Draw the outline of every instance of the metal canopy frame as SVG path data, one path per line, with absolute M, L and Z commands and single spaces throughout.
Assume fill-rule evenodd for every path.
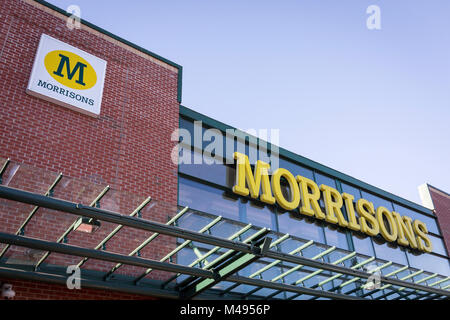
M 291 236 L 286 234 L 274 239 L 270 230 L 265 228 L 256 230 L 252 235 L 242 240 L 241 236 L 254 226 L 245 225 L 226 239 L 209 234 L 210 229 L 224 219 L 219 216 L 209 222 L 196 232 L 173 225 L 189 210 L 184 208 L 165 224 L 150 221 L 135 216 L 152 200 L 148 198 L 127 216 L 99 208 L 99 202 L 109 189 L 107 186 L 88 206 L 50 197 L 51 191 L 61 178 L 60 174 L 44 195 L 34 193 L 0 185 L 0 197 L 6 199 L 36 206 L 16 234 L 0 233 L 0 242 L 7 245 L 2 252 L 2 257 L 11 245 L 26 247 L 45 251 L 44 255 L 30 271 L 29 266 L 11 266 L 0 263 L 0 276 L 15 277 L 60 283 L 67 278 L 61 271 L 48 271 L 50 267 L 44 264 L 45 258 L 53 252 L 80 257 L 80 268 L 89 258 L 116 263 L 112 269 L 95 277 L 90 275 L 93 271 L 83 269 L 83 283 L 94 288 L 104 288 L 154 296 L 186 299 L 212 297 L 236 296 L 233 290 L 242 285 L 247 285 L 255 287 L 239 296 L 243 299 L 271 299 L 283 292 L 293 293 L 288 299 L 294 299 L 304 295 L 316 298 L 341 299 L 365 299 L 377 292 L 385 293 L 375 299 L 382 299 L 397 293 L 396 299 L 446 299 L 450 297 L 449 285 L 439 289 L 438 285 L 446 282 L 450 278 L 433 274 L 415 281 L 411 280 L 424 271 L 412 272 L 398 279 L 396 275 L 411 269 L 405 265 L 379 278 L 383 287 L 359 295 L 354 293 L 363 291 L 361 280 L 370 278 L 372 274 L 393 265 L 388 261 L 367 272 L 360 269 L 376 258 L 372 257 L 366 258 L 350 267 L 343 264 L 356 256 L 357 252 L 349 252 L 342 257 L 330 262 L 328 256 L 335 251 L 336 247 L 329 247 L 309 259 L 301 255 L 304 250 L 314 245 L 314 241 L 308 241 L 287 253 L 280 252 L 277 248 Z M 54 242 L 26 237 L 21 232 L 39 207 L 66 212 L 77 216 L 76 222 L 80 216 L 116 224 L 116 228 L 94 248 L 85 248 L 62 243 L 65 236 L 73 231 L 73 224 Z M 104 245 L 125 226 L 153 233 L 128 255 L 119 254 L 106 251 Z M 143 248 L 151 243 L 160 234 L 171 236 L 184 241 L 158 261 L 140 257 L 138 253 Z M 111 275 L 123 265 L 128 265 L 146 268 L 146 271 L 137 277 L 119 275 L 111 281 Z M 192 250 L 197 258 L 188 265 L 172 263 L 171 258 L 184 249 Z M 176 273 L 173 277 L 163 282 L 146 278 L 153 269 Z M 256 262 L 264 260 L 266 265 L 247 276 L 239 275 L 240 271 Z M 262 279 L 261 275 L 275 267 L 287 270 L 270 279 Z M 286 278 L 305 268 L 312 271 L 293 282 L 286 283 Z M 320 276 L 328 277 L 309 287 L 304 283 Z M 215 287 L 224 281 L 233 284 L 229 287 L 221 290 Z M 196 244 L 214 246 L 204 254 Z M 256 295 L 262 289 L 275 290 L 271 295 Z M 343 293 L 343 289 L 355 282 L 357 287 Z M 324 289 L 325 284 L 341 282 L 328 290 Z M 175 283 L 180 275 L 185 278 Z M 427 281 L 434 281 L 427 286 Z

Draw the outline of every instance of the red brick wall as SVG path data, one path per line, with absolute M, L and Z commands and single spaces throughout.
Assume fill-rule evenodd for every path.
M 7 279 L 0 279 L 0 282 L 8 283 L 13 285 L 13 289 L 15 292 L 15 299 L 18 300 L 92 300 L 134 300 L 153 299 L 152 297 L 130 294 L 120 292 L 100 290 L 87 288 L 83 288 L 80 290 L 71 290 L 62 285 L 52 284 L 34 281 L 11 280 Z
M 177 70 L 85 26 L 81 29 L 68 30 L 64 16 L 32 1 L 4 0 L 0 2 L 0 158 L 9 158 L 20 167 L 10 185 L 22 189 L 43 193 L 60 171 L 66 177 L 67 182 L 59 184 L 54 196 L 88 204 L 106 185 L 110 185 L 112 189 L 102 202 L 102 207 L 122 213 L 127 215 L 149 195 L 159 204 L 150 210 L 144 211 L 143 218 L 166 223 L 168 215 L 175 215 L 177 200 L 177 166 L 172 163 L 170 155 L 175 143 L 170 140 L 172 132 L 178 127 Z M 39 41 L 42 32 L 107 61 L 106 77 L 100 116 L 93 118 L 29 95 L 25 92 Z M 27 228 L 25 235 L 55 241 L 76 217 L 39 209 L 38 213 Z M 0 206 L 0 219 L 4 222 L 0 230 L 13 233 L 31 210 L 31 206 L 19 205 L 4 201 Z M 108 244 L 107 250 L 127 254 L 150 234 L 124 227 Z M 93 247 L 116 226 L 104 223 L 98 232 L 90 237 L 84 235 L 70 234 L 69 244 Z M 174 247 L 174 240 L 161 236 L 141 253 L 143 257 L 158 259 Z M 64 287 L 49 285 L 50 289 L 44 293 L 18 296 L 24 298 L 61 298 L 61 292 L 66 292 Z M 52 263 L 68 263 L 79 259 L 53 254 L 47 262 Z M 112 265 L 90 260 L 85 266 L 96 270 L 106 270 Z M 126 267 L 120 272 L 137 275 L 142 269 Z M 154 272 L 153 278 L 167 278 L 160 273 Z M 99 295 L 110 297 L 110 293 L 104 292 Z M 77 295 L 71 291 L 66 297 Z M 86 297 L 98 295 L 86 293 Z
M 450 255 L 450 249 L 449 251 L 450 245 L 450 195 L 447 194 L 439 190 L 434 189 L 433 187 L 429 186 L 429 189 L 435 210 L 435 213 L 438 219 L 439 226 L 445 241 L 446 246 L 448 255 Z

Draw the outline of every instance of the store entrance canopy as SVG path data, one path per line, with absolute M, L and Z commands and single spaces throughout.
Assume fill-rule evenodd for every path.
M 277 233 L 265 228 L 260 228 L 181 207 L 165 224 L 141 218 L 139 212 L 152 201 L 146 198 L 131 214 L 125 215 L 101 208 L 99 204 L 110 188 L 105 188 L 87 205 L 55 198 L 52 191 L 62 178 L 59 174 L 43 195 L 0 184 L 0 197 L 4 203 L 2 208 L 11 208 L 16 204 L 33 205 L 32 209 L 15 233 L 0 232 L 0 243 L 4 244 L 0 254 L 0 277 L 14 278 L 63 284 L 67 281 L 67 265 L 55 263 L 46 263 L 50 255 L 60 254 L 78 258 L 76 265 L 81 271 L 81 287 L 106 289 L 158 297 L 180 299 L 399 299 L 449 299 L 450 278 L 445 276 L 343 250 L 286 234 Z M 46 208 L 72 217 L 67 224 L 63 233 L 54 236 L 54 241 L 28 236 L 25 230 L 32 219 L 39 219 L 36 214 L 38 208 Z M 100 222 L 100 229 L 105 223 L 114 225 L 105 237 L 93 247 L 68 244 L 66 239 L 79 226 L 81 217 L 84 222 Z M 147 238 L 127 254 L 121 254 L 106 250 L 106 245 L 125 228 L 147 232 Z M 174 245 L 158 259 L 142 258 L 141 252 L 155 244 L 160 236 Z M 9 258 L 7 252 L 17 247 L 27 248 L 37 256 L 30 264 Z M 88 260 L 92 260 L 113 263 L 112 267 L 94 270 L 87 267 Z M 131 273 L 117 271 L 124 266 L 134 266 L 139 271 Z M 165 272 L 165 277 L 152 277 L 151 272 Z M 41 223 L 42 232 L 47 232 L 46 223 Z

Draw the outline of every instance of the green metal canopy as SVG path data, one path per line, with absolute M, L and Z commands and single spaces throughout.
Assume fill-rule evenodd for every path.
M 292 235 L 278 233 L 271 230 L 193 210 L 186 207 L 168 214 L 169 218 L 165 224 L 141 218 L 142 210 L 153 203 L 151 198 L 146 198 L 129 214 L 123 214 L 102 208 L 100 204 L 111 189 L 107 185 L 87 205 L 54 197 L 54 190 L 63 178 L 59 173 L 43 194 L 12 188 L 2 179 L 0 187 L 0 198 L 11 207 L 11 203 L 32 205 L 32 209 L 15 232 L 0 232 L 0 243 L 4 244 L 0 254 L 0 277 L 15 278 L 65 284 L 68 276 L 66 272 L 67 264 L 47 263 L 50 255 L 61 254 L 77 258 L 75 265 L 81 269 L 81 287 L 105 289 L 172 299 L 280 299 L 284 300 L 301 299 L 402 299 L 407 300 L 446 299 L 450 297 L 450 277 L 417 269 L 329 246 Z M 65 225 L 61 234 L 53 234 L 54 241 L 27 236 L 27 228 L 32 220 L 40 219 L 36 214 L 40 208 L 50 209 L 65 215 L 66 219 L 54 222 Z M 112 224 L 111 229 L 94 247 L 78 246 L 68 243 L 67 238 L 82 221 Z M 126 228 L 143 231 L 148 237 L 127 254 L 120 254 L 108 250 L 108 243 Z M 141 252 L 154 245 L 162 237 L 168 237 L 174 245 L 158 259 L 143 258 Z M 38 256 L 29 263 L 12 259 L 7 253 L 17 246 L 27 248 Z M 89 268 L 87 262 L 91 259 L 114 264 L 102 271 Z M 141 270 L 137 273 L 118 272 L 124 266 L 133 266 Z M 151 275 L 157 270 L 170 274 L 162 279 Z M 8 165 L 9 159 L 0 171 L 1 178 Z

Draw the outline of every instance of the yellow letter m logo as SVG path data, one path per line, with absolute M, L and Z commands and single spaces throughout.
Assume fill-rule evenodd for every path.
M 63 85 L 73 89 L 84 90 L 93 87 L 97 81 L 97 76 L 94 69 L 90 63 L 78 55 L 68 51 L 58 50 L 49 52 L 45 57 L 44 62 L 47 71 L 51 77 Z
M 72 79 L 77 72 L 78 70 L 78 80 L 75 81 L 78 83 L 83 86 L 87 85 L 83 82 L 84 70 L 84 68 L 88 66 L 87 65 L 82 63 L 83 62 L 77 62 L 72 70 L 70 68 L 70 62 L 69 57 L 66 56 L 62 54 L 58 54 L 61 59 L 57 70 L 52 73 L 58 76 L 63 77 L 65 76 L 62 73 L 64 66 L 66 66 L 66 75 L 69 80 L 73 80 Z

